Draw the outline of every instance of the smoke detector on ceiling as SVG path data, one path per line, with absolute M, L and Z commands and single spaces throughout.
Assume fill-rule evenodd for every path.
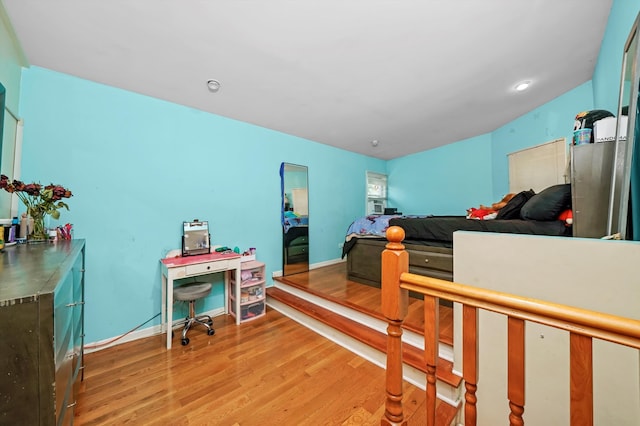
M 207 86 L 209 90 L 210 91 L 216 93 L 214 92 L 218 92 L 221 86 L 220 82 L 214 79 L 211 79 L 207 81 Z

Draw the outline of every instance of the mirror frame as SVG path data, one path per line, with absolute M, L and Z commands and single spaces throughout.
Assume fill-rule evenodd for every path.
M 280 167 L 281 187 L 281 218 L 283 242 L 282 243 L 282 275 L 285 276 L 309 271 L 309 235 L 308 192 L 309 186 L 308 171 L 308 167 L 306 166 L 283 162 Z M 296 172 L 305 174 L 304 181 L 304 187 L 291 187 L 286 184 L 286 172 Z M 287 190 L 302 189 L 302 199 L 306 199 L 305 205 L 296 207 L 296 203 L 292 198 L 288 204 L 286 198 Z M 304 213 L 301 215 L 286 217 L 288 209 L 286 204 L 293 205 L 293 212 L 297 211 Z M 296 249 L 296 254 L 291 256 L 289 251 L 292 246 Z M 295 258 L 296 262 L 289 262 L 290 258 Z
M 201 221 L 195 220 L 191 222 L 183 222 L 182 251 L 182 256 L 190 256 L 210 253 L 211 249 L 210 244 L 210 236 L 209 232 L 208 221 Z
M 616 135 L 616 146 L 614 156 L 613 174 L 611 184 L 607 230 L 608 235 L 619 234 L 621 239 L 629 239 L 633 236 L 628 235 L 630 215 L 631 178 L 634 153 L 634 146 L 637 142 L 636 127 L 636 120 L 638 111 L 639 73 L 638 64 L 640 57 L 640 43 L 638 31 L 640 19 L 640 14 L 637 15 L 624 47 L 617 116 Z M 626 141 L 620 138 L 623 126 L 621 117 L 623 109 L 628 102 Z M 631 82 L 627 86 L 626 82 Z

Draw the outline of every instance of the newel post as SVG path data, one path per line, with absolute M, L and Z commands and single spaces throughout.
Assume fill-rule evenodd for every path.
M 407 423 L 404 417 L 402 403 L 403 394 L 402 351 L 402 324 L 408 312 L 408 291 L 400 288 L 400 275 L 404 272 L 408 272 L 408 254 L 401 243 L 405 236 L 404 229 L 392 225 L 385 233 L 389 242 L 382 254 L 382 292 L 382 312 L 388 321 L 387 333 L 386 398 L 384 416 L 381 421 L 381 425 L 406 425 Z

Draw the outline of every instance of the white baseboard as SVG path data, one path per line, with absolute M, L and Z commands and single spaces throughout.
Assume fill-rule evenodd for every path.
M 99 351 L 105 349 L 125 343 L 157 335 L 162 333 L 161 324 L 152 326 L 119 336 L 108 338 L 97 342 L 85 343 L 84 348 L 84 353 L 86 354 Z M 224 308 L 220 307 L 206 312 L 198 313 L 198 315 L 208 315 L 213 318 L 225 313 Z M 183 319 L 173 320 L 172 328 L 181 323 L 182 323 Z
M 346 259 L 342 259 L 338 258 L 339 259 L 333 259 L 326 261 L 316 263 L 312 264 L 309 265 L 309 270 L 311 270 L 340 263 L 346 262 Z M 283 277 L 283 273 L 282 269 L 277 271 L 273 271 L 272 273 L 272 277 L 276 278 L 277 277 Z
M 333 259 L 321 262 L 315 263 L 310 265 L 310 270 L 332 265 L 346 262 L 346 259 L 342 259 L 338 258 L 339 259 Z

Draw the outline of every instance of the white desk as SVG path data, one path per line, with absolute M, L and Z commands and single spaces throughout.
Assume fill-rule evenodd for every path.
M 162 332 L 166 332 L 166 347 L 170 350 L 172 343 L 173 303 L 173 294 L 174 280 L 189 277 L 195 277 L 220 272 L 235 270 L 235 277 L 241 277 L 241 255 L 234 253 L 229 254 L 213 253 L 201 255 L 169 258 L 161 259 L 162 271 L 162 305 L 161 309 L 162 327 Z M 225 314 L 229 312 L 228 308 L 229 272 L 225 273 L 224 288 L 224 306 Z

